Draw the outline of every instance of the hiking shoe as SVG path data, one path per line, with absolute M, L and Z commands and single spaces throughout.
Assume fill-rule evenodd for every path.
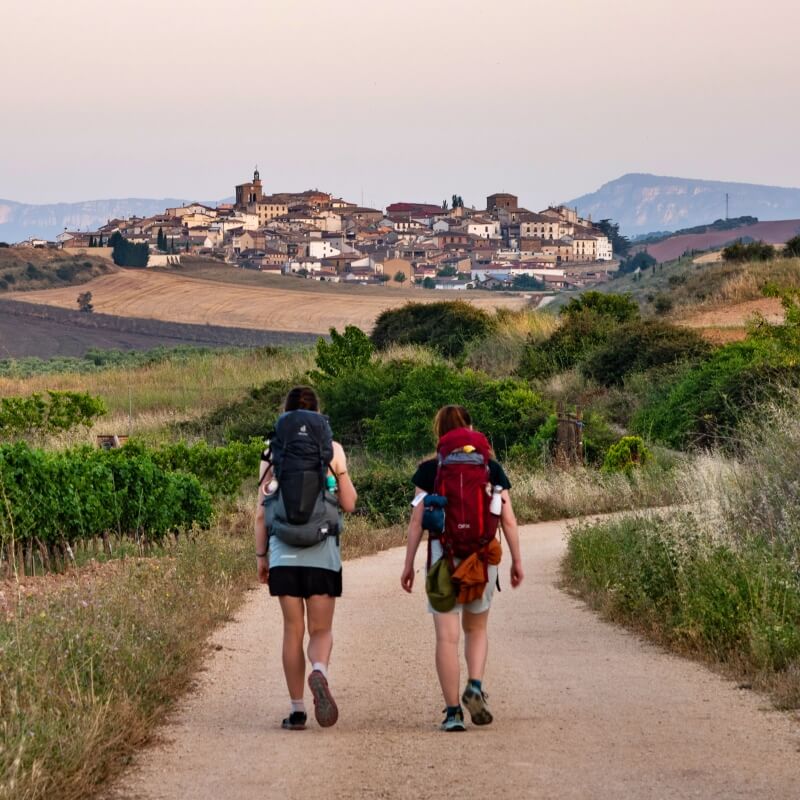
M 338 719 L 338 708 L 329 688 L 328 682 L 324 675 L 318 670 L 313 670 L 308 677 L 308 684 L 312 692 L 314 703 L 315 717 L 318 723 L 322 727 L 329 727 L 335 724 Z
M 470 713 L 472 723 L 476 725 L 488 725 L 493 721 L 493 717 L 487 706 L 487 702 L 488 696 L 481 690 L 470 684 L 465 689 L 461 699 L 464 705 Z
M 291 713 L 290 716 L 283 720 L 281 725 L 282 729 L 291 730 L 302 730 L 306 729 L 307 715 L 305 712 L 296 711 Z
M 460 708 L 455 712 L 449 715 L 446 708 L 444 712 L 446 715 L 440 726 L 440 730 L 447 732 L 462 732 L 466 730 L 464 719 L 463 712 Z

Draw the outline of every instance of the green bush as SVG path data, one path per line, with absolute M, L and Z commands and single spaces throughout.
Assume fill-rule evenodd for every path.
M 722 252 L 722 260 L 734 262 L 769 261 L 775 258 L 775 247 L 762 241 L 745 243 L 739 241 L 725 247 Z
M 48 391 L 46 400 L 39 392 L 25 397 L 8 397 L 0 398 L 0 439 L 15 439 L 21 437 L 40 437 L 68 431 L 78 427 L 90 427 L 95 420 L 107 412 L 103 401 L 86 393 L 66 391 Z
M 602 471 L 608 473 L 622 472 L 629 473 L 635 469 L 644 466 L 652 459 L 652 454 L 640 436 L 625 436 L 607 450 L 603 463 Z
M 218 444 L 233 442 L 249 442 L 255 438 L 263 439 L 273 430 L 288 392 L 304 379 L 272 379 L 261 386 L 251 389 L 247 397 L 219 407 L 212 412 L 198 419 L 177 423 L 175 427 L 179 434 L 186 436 L 203 436 L 209 443 Z
M 358 507 L 376 526 L 383 527 L 407 523 L 410 512 L 410 502 L 414 495 L 414 489 L 410 480 L 414 470 L 413 464 L 404 460 L 390 464 L 379 462 L 370 462 L 364 466 L 355 467 L 352 471 L 353 480 L 358 490 Z
M 605 386 L 621 385 L 629 374 L 683 361 L 696 361 L 710 354 L 711 347 L 693 330 L 654 320 L 636 320 L 622 325 L 611 332 L 606 343 L 600 346 L 587 356 L 580 368 L 583 375 Z
M 334 377 L 318 376 L 314 384 L 320 395 L 323 411 L 328 415 L 336 438 L 345 445 L 363 445 L 367 438 L 368 423 L 377 413 L 381 403 L 399 392 L 404 385 L 408 375 L 414 369 L 414 363 L 405 361 L 391 361 L 387 363 L 374 362 L 354 370 L 346 375 Z
M 590 311 L 602 316 L 611 318 L 620 323 L 627 322 L 638 318 L 640 314 L 637 302 L 628 294 L 618 294 L 589 291 L 571 299 L 568 304 L 561 309 L 560 314 L 564 316 L 582 315 L 585 311 Z
M 800 234 L 788 240 L 785 244 L 785 249 L 784 254 L 789 257 L 800 257 Z
M 750 670 L 772 672 L 783 670 L 800 658 L 800 587 L 791 562 L 780 553 L 752 540 L 735 550 L 726 544 L 710 541 L 697 530 L 697 521 L 691 514 L 680 514 L 668 519 L 658 517 L 630 518 L 579 528 L 570 536 L 564 570 L 573 586 L 602 605 L 611 616 L 633 624 L 665 641 Z
M 190 446 L 182 442 L 163 446 L 153 452 L 153 460 L 162 468 L 169 471 L 187 473 L 197 478 L 203 487 L 212 497 L 230 499 L 238 495 L 244 481 L 257 475 L 260 461 L 260 455 L 264 447 L 263 439 L 257 438 L 247 443 L 233 442 L 223 447 L 213 447 L 202 441 Z
M 686 371 L 666 393 L 655 396 L 632 417 L 631 426 L 634 432 L 676 448 L 707 447 L 717 444 L 730 443 L 738 425 L 769 399 L 779 396 L 784 386 L 800 386 L 800 366 L 797 353 L 781 346 L 778 342 L 751 337 L 745 341 L 729 344 L 719 349 L 705 361 Z
M 402 307 L 385 311 L 379 316 L 371 334 L 371 339 L 376 348 L 383 350 L 394 344 L 415 344 L 426 345 L 449 357 L 460 356 L 469 342 L 486 336 L 493 328 L 493 318 L 487 313 L 464 301 L 451 301 L 428 303 L 409 303 Z
M 342 335 L 334 328 L 330 329 L 331 342 L 326 342 L 322 337 L 318 340 L 316 348 L 316 365 L 319 371 L 325 375 L 333 377 L 347 375 L 354 370 L 365 366 L 369 364 L 374 348 L 369 338 L 362 330 L 355 326 L 347 326 Z
M 119 449 L 104 451 L 85 447 L 54 453 L 32 448 L 24 443 L 0 445 L 0 485 L 3 501 L 0 511 L 0 544 L 11 540 L 49 547 L 64 542 L 68 543 L 100 537 L 109 532 L 154 541 L 171 532 L 196 525 L 208 527 L 212 515 L 211 498 L 194 475 L 169 471 L 159 466 L 153 454 L 141 445 L 131 444 Z
M 590 308 L 570 311 L 556 331 L 546 341 L 531 340 L 524 350 L 518 372 L 521 377 L 528 379 L 543 379 L 573 367 L 590 354 L 593 350 L 606 344 L 620 324 L 613 316 L 601 314 Z
M 470 411 L 475 427 L 485 433 L 498 453 L 504 453 L 517 442 L 525 442 L 533 437 L 550 412 L 550 406 L 523 382 L 515 379 L 493 380 L 469 370 L 461 372 L 444 365 L 416 366 L 406 376 L 401 388 L 381 402 L 373 419 L 367 423 L 369 447 L 381 453 L 391 454 L 422 453 L 432 450 L 435 446 L 432 425 L 436 411 L 446 404 L 462 404 Z

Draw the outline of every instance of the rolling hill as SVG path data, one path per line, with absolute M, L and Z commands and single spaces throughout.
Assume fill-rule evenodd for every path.
M 637 173 L 630 173 L 603 185 L 596 191 L 568 201 L 566 205 L 577 207 L 582 215 L 591 215 L 592 219 L 611 218 L 619 223 L 621 232 L 629 236 L 656 231 L 669 231 L 709 223 L 725 216 L 725 194 L 729 194 L 729 216 L 736 217 L 750 215 L 762 221 L 800 218 L 800 189 L 751 184 L 668 177 Z
M 22 241 L 31 236 L 52 239 L 65 228 L 86 230 L 95 228 L 114 218 L 125 218 L 131 216 L 149 216 L 163 212 L 166 207 L 181 205 L 187 201 L 174 198 L 119 198 L 111 199 L 90 200 L 79 202 L 47 204 L 40 205 L 19 203 L 11 200 L 0 199 L 0 241 L 11 243 Z

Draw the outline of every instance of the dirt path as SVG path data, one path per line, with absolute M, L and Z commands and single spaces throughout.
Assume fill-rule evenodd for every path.
M 563 551 L 563 524 L 550 523 L 526 527 L 523 538 L 528 580 L 517 592 L 504 588 L 492 610 L 491 649 L 486 683 L 496 720 L 491 727 L 448 736 L 437 731 L 442 705 L 434 673 L 432 629 L 419 587 L 408 597 L 398 587 L 403 552 L 394 550 L 345 565 L 345 596 L 337 612 L 332 684 L 342 712 L 337 727 L 324 731 L 312 723 L 306 732 L 286 733 L 275 727 L 288 708 L 281 672 L 279 609 L 263 589 L 254 594 L 237 619 L 214 638 L 218 647 L 197 689 L 164 732 L 165 744 L 144 752 L 116 796 L 157 799 L 228 800 L 316 798 L 581 798 L 797 798 L 800 779 L 800 727 L 788 717 L 769 710 L 766 700 L 720 679 L 701 666 L 663 653 L 620 629 L 601 622 L 579 602 L 555 588 L 559 558 Z

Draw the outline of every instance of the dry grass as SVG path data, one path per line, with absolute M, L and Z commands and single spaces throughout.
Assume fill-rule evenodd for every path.
M 752 262 L 744 264 L 725 262 L 698 266 L 692 270 L 685 272 L 685 282 L 672 289 L 669 294 L 676 307 L 675 317 L 680 317 L 687 309 L 706 310 L 762 299 L 762 287 L 771 282 L 786 287 L 800 287 L 800 258 L 779 258 L 768 262 Z
M 255 579 L 252 534 L 256 491 L 252 487 L 220 519 L 216 529 L 171 547 L 162 557 L 127 559 L 63 576 L 42 578 L 39 590 L 26 586 L 11 605 L 14 613 L 0 623 L 0 706 L 4 714 L 0 729 L 0 800 L 88 800 L 125 766 L 135 749 L 145 743 L 190 682 L 206 650 L 206 639 L 215 626 L 230 619 Z M 342 542 L 343 558 L 354 559 L 405 543 L 405 529 L 401 526 L 377 531 L 363 518 L 350 518 Z M 5 583 L 4 592 L 16 592 L 13 584 Z
M 172 557 L 128 560 L 119 564 L 112 580 L 76 580 L 55 592 L 29 597 L 19 604 L 12 621 L 0 624 L 0 705 L 4 713 L 0 734 L 0 797 L 4 800 L 85 800 L 123 767 L 135 748 L 143 744 L 190 681 L 204 654 L 206 638 L 214 626 L 227 619 L 242 600 L 244 587 L 252 580 L 252 547 L 248 537 L 230 537 L 217 530 L 176 546 Z
M 156 272 L 149 270 L 125 270 L 93 280 L 85 287 L 92 292 L 92 301 L 97 312 L 130 317 L 146 318 L 185 323 L 206 324 L 277 331 L 306 332 L 326 334 L 331 327 L 354 325 L 368 331 L 381 311 L 403 304 L 410 299 L 420 302 L 441 301 L 440 292 L 385 290 L 360 292 L 357 287 L 325 285 L 323 293 L 318 285 L 299 290 L 292 277 L 283 278 L 291 288 L 284 288 L 273 285 L 254 286 L 190 277 L 177 273 Z M 16 299 L 68 308 L 75 307 L 75 289 L 69 288 L 24 293 Z M 482 308 L 508 307 L 519 308 L 524 301 L 517 298 L 470 293 L 469 301 Z
M 425 366 L 430 366 L 448 363 L 446 358 L 430 348 L 420 345 L 400 345 L 394 344 L 384 350 L 375 352 L 373 358 L 382 363 L 388 363 L 396 361 L 406 361 Z
M 526 344 L 540 342 L 549 337 L 558 326 L 559 322 L 556 316 L 538 311 L 526 310 L 511 311 L 502 309 L 497 312 L 496 327 L 493 333 L 484 339 L 478 341 L 467 350 L 467 364 L 474 369 L 480 370 L 494 377 L 505 377 L 515 372 L 521 360 Z
M 682 469 L 674 492 L 684 508 L 656 515 L 639 515 L 579 528 L 572 533 L 564 571 L 571 585 L 610 618 L 620 621 L 680 652 L 713 664 L 726 674 L 771 694 L 778 708 L 800 708 L 800 490 L 800 434 L 795 424 L 800 408 L 800 396 L 789 391 L 781 403 L 765 408 L 757 423 L 741 431 L 739 458 L 733 461 L 720 454 L 699 455 Z
M 509 468 L 508 473 L 513 487 L 511 493 L 516 513 L 521 522 L 530 523 L 558 519 L 583 517 L 596 514 L 665 506 L 677 502 L 681 496 L 679 478 L 680 470 L 655 464 L 633 473 L 631 477 L 620 474 L 605 474 L 593 469 L 581 468 L 562 470 L 551 468 L 534 472 Z
M 108 407 L 108 415 L 100 419 L 91 430 L 77 432 L 61 440 L 58 444 L 73 444 L 92 439 L 96 433 L 141 434 L 159 430 L 171 423 L 207 413 L 224 404 L 240 398 L 251 388 L 269 380 L 287 378 L 305 373 L 313 364 L 313 351 L 309 349 L 282 349 L 276 352 L 268 349 L 217 352 L 210 351 L 179 355 L 150 366 L 120 369 L 116 368 L 83 374 L 69 373 L 38 375 L 27 378 L 0 377 L 0 396 L 23 395 L 50 390 L 84 391 L 102 398 Z

